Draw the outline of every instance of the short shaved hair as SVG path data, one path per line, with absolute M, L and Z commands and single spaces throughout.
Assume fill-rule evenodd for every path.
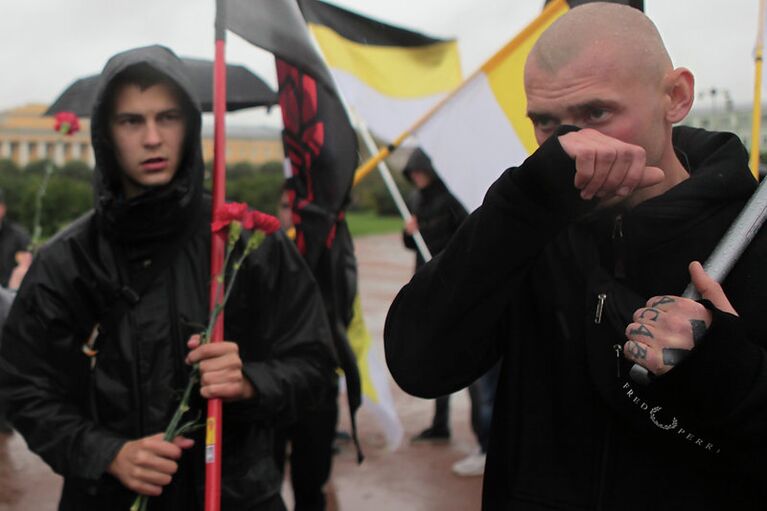
M 575 7 L 554 22 L 539 38 L 533 47 L 528 58 L 528 65 L 533 64 L 540 70 L 554 74 L 578 57 L 584 50 L 601 46 L 614 52 L 617 57 L 630 64 L 628 68 L 644 73 L 651 73 L 659 78 L 673 68 L 670 58 L 657 28 L 645 14 L 635 8 L 620 4 L 604 2 L 592 2 Z

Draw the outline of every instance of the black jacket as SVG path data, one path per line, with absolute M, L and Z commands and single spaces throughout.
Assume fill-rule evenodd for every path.
M 84 510 L 127 509 L 133 496 L 104 471 L 125 441 L 164 431 L 186 383 L 189 369 L 184 363 L 187 339 L 207 323 L 210 270 L 210 202 L 202 196 L 203 165 L 200 148 L 200 118 L 179 60 L 165 48 L 151 47 L 119 54 L 108 63 L 103 75 L 101 90 L 124 68 L 144 62 L 168 75 L 186 94 L 190 114 L 183 162 L 172 182 L 127 201 L 118 190 L 116 165 L 106 133 L 106 107 L 101 93 L 92 118 L 94 148 L 97 160 L 95 209 L 51 240 L 37 255 L 17 296 L 5 327 L 0 356 L 2 384 L 9 392 L 11 420 L 33 450 L 66 479 L 60 509 Z M 281 481 L 271 456 L 273 427 L 296 418 L 300 411 L 319 398 L 317 389 L 326 388 L 333 374 L 324 311 L 319 294 L 302 258 L 282 232 L 269 236 L 245 262 L 225 312 L 225 339 L 238 342 L 245 374 L 256 390 L 255 400 L 224 404 L 222 509 L 252 510 L 278 498 Z M 185 453 L 173 481 L 151 505 L 151 509 L 200 509 L 204 484 L 204 433 L 197 433 L 195 447 Z M 101 325 L 94 359 L 86 358 L 81 348 L 97 323 Z M 199 399 L 192 407 L 205 415 L 205 408 Z
M 20 251 L 25 251 L 29 249 L 30 238 L 26 231 L 19 225 L 5 218 L 0 224 L 0 286 L 7 287 L 10 276 L 13 270 L 17 265 L 15 257 L 16 253 Z
M 767 303 L 764 262 L 767 251 L 767 238 L 762 230 L 723 285 L 741 319 L 717 311 L 705 339 L 684 362 L 646 388 L 628 379 L 629 364 L 621 355 L 625 329 L 634 310 L 654 295 L 682 293 L 689 279 L 687 263 L 705 260 L 755 188 L 743 147 L 734 135 L 677 127 L 673 140 L 691 169 L 691 178 L 628 211 L 596 211 L 593 201 L 582 201 L 573 186 L 574 166 L 554 135 L 518 168 L 505 172 L 489 190 L 482 206 L 469 217 L 440 256 L 424 266 L 400 292 L 388 314 L 385 331 L 386 359 L 397 382 L 407 391 L 426 398 L 443 395 L 465 387 L 502 358 L 502 371 L 496 400 L 484 483 L 483 510 L 597 509 L 611 510 L 764 509 L 767 442 L 767 329 L 762 319 Z
M 455 232 L 468 214 L 463 206 L 450 192 L 438 176 L 433 168 L 430 158 L 420 149 L 416 149 L 409 158 L 403 170 L 403 174 L 410 180 L 410 172 L 416 169 L 423 171 L 431 175 L 433 180 L 425 189 L 414 191 L 409 204 L 412 214 L 417 218 L 419 230 L 432 256 L 437 254 L 443 250 Z M 416 268 L 420 267 L 424 262 L 412 236 L 403 231 L 403 241 L 406 247 L 416 252 Z

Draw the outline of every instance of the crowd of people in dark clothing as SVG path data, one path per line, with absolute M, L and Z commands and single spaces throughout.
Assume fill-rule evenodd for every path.
M 767 287 L 761 282 L 767 237 L 761 230 L 721 284 L 711 279 L 702 266 L 756 189 L 745 149 L 735 135 L 676 126 L 690 111 L 695 95 L 693 72 L 674 65 L 655 26 L 643 12 L 620 4 L 589 3 L 571 9 L 544 31 L 529 53 L 524 76 L 527 111 L 540 147 L 519 165 L 501 172 L 479 208 L 469 213 L 451 193 L 423 150 L 414 150 L 403 172 L 415 187 L 403 236 L 405 246 L 416 251 L 416 271 L 389 308 L 384 334 L 386 361 L 396 383 L 412 395 L 436 400 L 433 423 L 410 439 L 414 442 L 449 441 L 449 394 L 468 388 L 478 450 L 451 467 L 457 475 L 483 475 L 482 510 L 756 510 L 767 503 L 767 329 L 760 319 L 767 305 Z M 227 305 L 224 342 L 200 344 L 199 334 L 209 315 L 211 198 L 204 192 L 200 109 L 179 58 L 165 47 L 151 46 L 118 53 L 104 66 L 90 125 L 95 156 L 93 209 L 49 240 L 32 257 L 26 232 L 5 218 L 5 203 L 0 193 L 0 319 L 6 319 L 0 339 L 0 429 L 19 431 L 29 447 L 65 480 L 58 509 L 66 511 L 129 509 L 136 495 L 150 496 L 152 510 L 203 510 L 205 430 L 164 438 L 163 432 L 193 365 L 199 366 L 200 384 L 189 407 L 203 411 L 206 398 L 224 400 L 222 510 L 286 510 L 281 493 L 288 442 L 297 511 L 327 509 L 323 486 L 329 478 L 338 413 L 337 337 L 348 307 L 333 301 L 288 234 L 290 219 L 244 259 Z M 695 301 L 682 295 L 690 281 L 703 298 Z M 631 367 L 645 368 L 650 381 L 634 381 Z M 236 241 L 235 253 L 244 251 L 248 236 Z M 418 250 L 416 237 L 420 235 L 429 251 Z

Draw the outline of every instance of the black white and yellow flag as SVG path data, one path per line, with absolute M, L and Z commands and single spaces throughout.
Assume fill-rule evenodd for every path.
M 317 0 L 299 0 L 299 5 L 344 98 L 375 134 L 384 139 L 391 140 L 416 121 L 449 92 L 456 88 L 462 80 L 457 41 L 438 39 L 383 23 Z
M 415 137 L 422 148 L 427 152 L 444 183 L 470 212 L 479 206 L 488 188 L 506 168 L 519 164 L 537 148 L 532 125 L 527 117 L 523 75 L 524 64 L 530 51 L 542 32 L 571 8 L 591 0 L 550 0 L 539 15 L 493 55 L 478 69 L 451 92 L 449 96 L 418 123 L 403 128 L 392 140 L 401 140 L 404 134 Z M 641 8 L 642 0 L 611 0 Z

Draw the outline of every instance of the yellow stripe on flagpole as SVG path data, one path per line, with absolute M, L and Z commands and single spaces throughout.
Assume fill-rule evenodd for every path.
M 495 54 L 482 66 L 481 70 L 490 73 L 494 68 L 507 59 L 510 53 L 516 51 L 540 30 L 547 27 L 557 18 L 569 10 L 569 6 L 566 0 L 555 0 L 548 3 L 539 16 L 528 25 L 505 46 Z
M 524 68 L 530 51 L 542 33 L 561 16 L 569 10 L 568 4 L 563 1 L 556 1 L 548 4 L 546 8 L 540 16 L 500 51 L 483 67 L 496 100 L 516 133 L 518 138 L 530 155 L 539 147 L 534 134 L 533 126 L 527 116 L 526 97 L 524 86 Z
M 765 15 L 765 0 L 760 0 L 759 8 L 758 29 L 757 40 L 755 50 L 755 77 L 753 109 L 751 143 L 750 154 L 750 168 L 755 178 L 759 179 L 760 142 L 761 138 L 760 128 L 761 122 L 761 99 L 762 77 L 763 50 Z

